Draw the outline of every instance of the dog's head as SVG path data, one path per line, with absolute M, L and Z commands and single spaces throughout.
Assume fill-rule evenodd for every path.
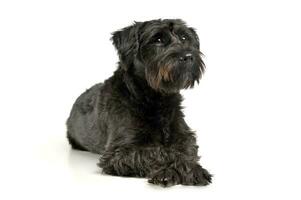
M 178 19 L 174 20 L 167 19 L 165 20 L 155 20 L 143 22 L 135 22 L 135 24 L 113 33 L 112 39 L 120 58 L 120 65 L 122 69 L 126 71 L 131 70 L 133 73 L 141 78 L 146 80 L 150 87 L 159 92 L 170 93 L 177 92 L 181 89 L 193 87 L 195 82 L 198 82 L 204 70 L 205 66 L 201 58 L 201 53 L 199 49 L 199 42 L 198 37 L 194 29 L 187 27 L 183 21 Z

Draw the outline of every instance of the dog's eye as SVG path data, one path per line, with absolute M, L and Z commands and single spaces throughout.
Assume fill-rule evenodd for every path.
M 161 34 L 158 34 L 154 36 L 152 40 L 152 43 L 160 45 L 165 44 L 167 41 L 167 39 L 165 35 Z
M 188 38 L 184 35 L 181 35 L 180 38 L 183 42 L 184 41 Z
M 163 43 L 162 37 L 161 39 L 160 37 L 156 39 L 156 42 L 159 43 Z

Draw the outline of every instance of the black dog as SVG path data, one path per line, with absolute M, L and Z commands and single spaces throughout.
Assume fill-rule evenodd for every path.
M 143 22 L 137 22 L 133 25 L 113 33 L 112 39 L 120 58 L 119 65 L 113 76 L 104 82 L 94 86 L 81 95 L 76 101 L 67 122 L 68 130 L 68 139 L 73 148 L 101 154 L 99 165 L 106 174 L 121 176 L 148 177 L 150 183 L 168 186 L 177 184 L 190 185 L 208 185 L 211 181 L 211 175 L 197 163 L 199 159 L 195 135 L 190 129 L 184 120 L 181 104 L 182 100 L 179 90 L 193 87 L 195 82 L 198 82 L 204 70 L 204 64 L 200 56 L 198 37 L 193 29 L 186 26 L 182 20 L 168 20 L 155 20 Z

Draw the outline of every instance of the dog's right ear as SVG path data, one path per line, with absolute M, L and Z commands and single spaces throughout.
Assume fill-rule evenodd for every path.
M 138 51 L 139 45 L 139 39 L 138 35 L 139 25 L 141 23 L 134 22 L 136 23 L 131 26 L 129 26 L 117 31 L 113 33 L 112 32 L 112 36 L 111 40 L 113 41 L 113 44 L 117 50 L 120 59 L 121 65 L 124 70 L 127 70 L 133 63 L 134 59 L 136 56 Z

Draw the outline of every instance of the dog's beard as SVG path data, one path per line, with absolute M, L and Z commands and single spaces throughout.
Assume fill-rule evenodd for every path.
M 157 58 L 155 61 L 148 64 L 148 67 L 146 67 L 146 78 L 149 85 L 155 90 L 160 91 L 166 93 L 172 93 L 177 92 L 181 89 L 193 88 L 195 82 L 199 83 L 199 79 L 200 79 L 204 71 L 205 67 L 203 62 L 200 56 L 197 52 L 192 63 L 186 63 L 180 62 L 176 53 L 171 53 Z

